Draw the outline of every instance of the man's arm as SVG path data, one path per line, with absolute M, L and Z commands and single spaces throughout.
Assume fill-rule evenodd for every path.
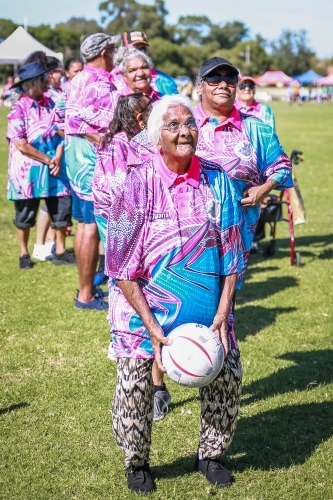
M 264 200 L 271 191 L 271 190 L 275 188 L 279 185 L 277 181 L 273 180 L 268 180 L 260 186 L 256 186 L 248 188 L 243 191 L 243 197 L 240 201 L 243 207 L 259 206 Z
M 231 302 L 234 295 L 236 285 L 237 281 L 237 274 L 231 274 L 233 275 L 225 276 L 221 277 L 222 283 L 221 295 L 217 312 L 214 318 L 213 323 L 209 328 L 217 334 L 224 347 L 225 355 L 227 354 L 229 349 L 228 340 L 228 317 L 230 309 Z
M 161 344 L 168 345 L 171 343 L 164 335 L 164 333 L 160 325 L 159 325 L 151 312 L 140 286 L 136 280 L 116 280 L 116 282 L 126 299 L 132 307 L 139 315 L 149 334 L 154 352 L 155 360 L 159 369 L 164 372 L 166 371 L 161 362 Z
M 48 165 L 50 165 L 51 161 L 51 158 L 46 155 L 38 150 L 30 144 L 28 143 L 26 139 L 23 139 L 19 141 L 13 141 L 14 144 L 17 149 L 24 155 L 32 159 Z

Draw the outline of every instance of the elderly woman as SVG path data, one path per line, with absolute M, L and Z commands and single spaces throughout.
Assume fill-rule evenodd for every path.
M 16 227 L 20 245 L 20 254 L 19 265 L 21 269 L 28 269 L 32 267 L 28 249 L 28 241 L 30 229 L 35 224 L 36 216 L 41 197 L 45 199 L 52 222 L 57 234 L 57 252 L 54 258 L 70 263 L 74 256 L 65 250 L 65 239 L 66 227 L 71 221 L 71 203 L 69 183 L 65 171 L 65 167 L 62 159 L 63 151 L 62 138 L 52 135 L 44 136 L 49 121 L 53 103 L 45 95 L 47 88 L 47 71 L 37 62 L 32 62 L 21 67 L 18 73 L 20 80 L 15 86 L 19 86 L 22 93 L 20 98 L 13 106 L 8 116 L 8 123 L 7 138 L 9 142 L 8 182 L 7 199 L 15 201 L 15 216 L 14 223 Z
M 105 248 L 107 223 L 110 207 L 115 196 L 123 187 L 124 181 L 131 167 L 143 162 L 142 157 L 137 147 L 133 146 L 132 138 L 143 135 L 146 139 L 146 127 L 148 118 L 152 108 L 152 100 L 145 93 L 136 93 L 120 97 L 118 101 L 113 119 L 110 124 L 109 132 L 104 138 L 98 154 L 93 183 L 94 208 L 95 218 L 97 223 L 102 244 Z M 162 420 L 167 413 L 171 400 L 171 396 L 163 380 L 163 374 L 154 363 L 153 368 L 154 392 L 154 420 Z M 156 151 L 150 140 L 150 150 L 145 151 L 144 160 L 150 159 Z M 108 352 L 109 359 L 114 359 L 114 352 L 111 340 Z
M 135 47 L 123 47 L 118 50 L 114 57 L 114 62 L 116 66 L 112 73 L 114 83 L 118 91 L 125 95 L 130 93 L 143 92 L 150 96 L 151 98 L 156 99 L 160 98 L 160 94 L 151 87 L 153 62 L 150 57 L 145 53 L 136 49 Z
M 235 103 L 236 108 L 243 113 L 248 114 L 254 116 L 258 118 L 269 125 L 275 130 L 275 120 L 273 110 L 268 105 L 264 103 L 260 103 L 255 100 L 255 93 L 256 83 L 254 79 L 248 76 L 243 76 L 240 80 L 238 85 L 237 96 Z
M 124 451 L 128 487 L 138 493 L 146 493 L 154 489 L 149 464 L 153 410 L 153 392 L 152 367 L 154 358 L 160 370 L 165 371 L 161 363 L 160 344 L 168 344 L 167 336 L 176 326 L 189 322 L 197 322 L 210 327 L 222 341 L 225 351 L 225 361 L 217 380 L 200 390 L 201 406 L 200 436 L 195 469 L 204 474 L 211 483 L 223 486 L 231 484 L 233 477 L 217 460 L 228 447 L 235 431 L 241 386 L 242 371 L 235 333 L 227 330 L 227 318 L 239 271 L 244 267 L 239 226 L 241 210 L 227 177 L 220 167 L 195 156 L 198 133 L 190 102 L 185 96 L 166 96 L 154 106 L 148 121 L 148 133 L 158 150 L 150 161 L 131 170 L 124 183 L 123 189 L 115 198 L 110 208 L 106 249 L 106 273 L 115 280 L 109 295 L 109 317 L 112 327 L 113 344 L 117 361 L 117 383 L 113 406 L 113 428 L 116 441 Z

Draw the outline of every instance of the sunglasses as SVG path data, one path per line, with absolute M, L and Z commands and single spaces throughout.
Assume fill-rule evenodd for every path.
M 193 130 L 197 130 L 197 124 L 195 118 L 189 118 L 186 122 L 182 123 L 181 123 L 177 121 L 172 121 L 166 124 L 162 129 L 166 129 L 167 130 L 171 133 L 178 133 L 184 125 L 191 131 Z
M 238 76 L 233 76 L 223 75 L 217 74 L 219 75 L 210 75 L 203 78 L 204 82 L 205 80 L 208 86 L 217 87 L 223 80 L 227 85 L 228 86 L 233 88 L 237 86 L 238 82 Z
M 253 90 L 255 87 L 255 85 L 251 82 L 247 83 L 242 83 L 238 86 L 239 90 L 245 90 L 247 87 L 249 90 Z

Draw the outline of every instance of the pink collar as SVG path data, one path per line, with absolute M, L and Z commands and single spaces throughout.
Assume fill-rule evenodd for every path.
M 195 188 L 199 188 L 200 170 L 200 166 L 198 157 L 194 155 L 192 156 L 189 168 L 187 172 L 182 175 L 178 175 L 177 173 L 173 172 L 166 166 L 160 153 L 159 152 L 154 155 L 153 160 L 153 164 L 161 178 L 163 183 L 165 184 L 168 189 L 177 181 L 177 184 L 181 182 L 185 181 L 189 184 Z
M 100 74 L 104 76 L 110 80 L 112 83 L 113 78 L 110 72 L 107 71 L 99 68 L 94 68 L 85 64 L 84 66 L 84 70 L 89 72 L 91 73 L 95 73 Z
M 215 128 L 223 128 L 231 125 L 241 131 L 241 123 L 242 123 L 240 114 L 237 108 L 234 106 L 227 120 L 226 120 Z M 200 128 L 208 122 L 211 117 L 207 116 L 204 112 L 202 108 L 201 101 L 194 109 L 194 115 L 198 122 L 198 127 Z
M 247 113 L 251 111 L 261 112 L 260 111 L 260 105 L 258 102 L 254 100 L 253 103 L 249 106 L 242 104 L 238 99 L 235 104 L 237 107 L 237 109 L 242 111 L 243 112 Z

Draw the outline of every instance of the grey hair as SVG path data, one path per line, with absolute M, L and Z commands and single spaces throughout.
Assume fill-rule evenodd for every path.
M 155 103 L 149 117 L 147 125 L 147 129 L 149 138 L 155 145 L 158 145 L 161 135 L 161 131 L 164 124 L 164 116 L 168 113 L 169 109 L 175 107 L 182 106 L 188 109 L 193 116 L 193 109 L 192 104 L 189 98 L 183 95 L 179 94 L 174 95 L 169 95 L 165 96 L 160 100 Z
M 147 64 L 149 68 L 153 68 L 153 63 L 151 59 L 147 54 L 142 51 L 140 51 L 134 47 L 120 47 L 114 56 L 114 65 L 119 67 L 119 72 L 123 75 L 126 71 L 126 65 L 127 61 L 134 58 L 141 57 Z

